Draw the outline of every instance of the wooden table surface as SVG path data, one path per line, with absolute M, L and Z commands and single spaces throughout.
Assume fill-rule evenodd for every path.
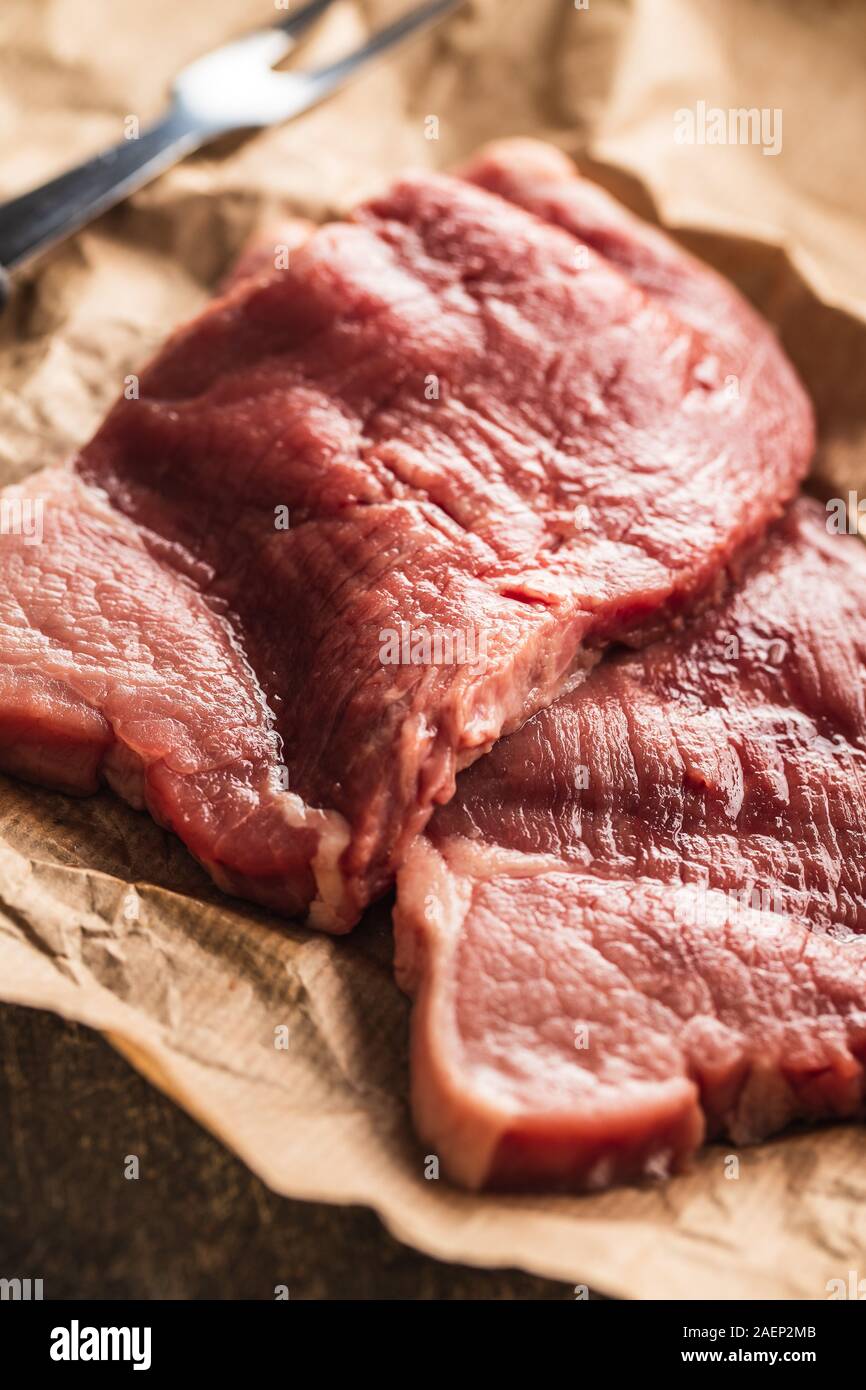
M 100 1035 L 42 1012 L 0 1004 L 0 1277 L 43 1278 L 45 1298 L 271 1299 L 275 1284 L 286 1284 L 293 1299 L 557 1299 L 574 1297 L 571 1287 L 515 1271 L 485 1271 L 437 1262 L 397 1243 L 370 1210 L 291 1201 L 274 1195 L 216 1140 L 130 1068 Z M 141 1174 L 135 1182 L 124 1177 L 124 1158 L 131 1153 L 140 1157 Z

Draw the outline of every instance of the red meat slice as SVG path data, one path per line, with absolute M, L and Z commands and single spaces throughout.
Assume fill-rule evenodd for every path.
M 53 468 L 3 492 L 8 514 L 24 514 L 25 499 L 42 510 L 42 543 L 31 543 L 21 534 L 5 534 L 0 551 L 3 597 L 0 607 L 0 739 L 4 768 L 19 776 L 72 793 L 94 792 L 102 778 L 136 808 L 147 807 L 158 821 L 174 829 L 223 887 L 233 891 L 238 874 L 250 896 L 268 897 L 275 881 L 308 873 L 312 856 L 319 851 L 319 872 L 327 890 L 327 821 L 282 788 L 278 773 L 279 743 L 259 686 L 229 627 L 174 569 L 156 562 L 139 532 L 68 471 Z M 332 862 L 344 845 L 331 849 Z
M 734 343 L 750 332 L 750 319 L 731 312 L 730 284 L 680 248 L 668 236 L 628 211 L 603 189 L 587 179 L 576 177 L 573 162 L 555 147 L 537 140 L 516 138 L 499 141 L 482 148 L 461 173 L 464 178 L 520 206 L 553 225 L 571 232 L 580 243 L 619 268 L 648 294 L 662 301 L 696 331 Z
M 287 266 L 292 253 L 299 248 L 315 229 L 315 224 L 306 219 L 299 218 L 271 219 L 252 232 L 220 283 L 219 292 L 225 295 L 246 280 L 270 278 L 277 268 Z
M 576 692 L 534 718 L 459 779 L 456 798 L 437 812 L 398 877 L 397 976 L 416 997 L 413 1023 L 413 1101 L 418 1130 L 457 1180 L 471 1187 L 557 1185 L 578 1188 L 679 1168 L 707 1136 L 755 1141 L 792 1122 L 863 1116 L 866 1049 L 866 553 L 854 538 L 829 536 L 819 504 L 797 502 L 734 597 L 681 632 L 642 651 L 607 658 Z
M 688 262 L 691 283 L 711 282 L 719 320 L 700 327 L 602 255 L 581 253 L 574 235 L 461 180 L 420 174 L 404 179 L 346 223 L 315 230 L 280 275 L 243 280 L 171 341 L 141 377 L 138 398 L 121 400 L 74 465 L 80 479 L 101 491 L 127 537 L 129 525 L 176 603 L 189 599 L 188 623 L 207 606 L 214 661 L 164 649 L 160 677 L 174 694 L 154 737 L 128 739 L 142 687 L 123 657 L 141 597 L 138 641 L 147 649 L 158 614 L 135 578 L 125 589 L 103 543 L 79 592 L 73 528 L 90 507 L 79 491 L 23 561 L 20 537 L 0 543 L 3 687 L 1 766 L 83 792 L 102 774 L 177 831 L 224 887 L 335 931 L 346 930 L 387 883 L 436 803 L 452 795 L 455 773 L 575 682 L 611 639 L 646 635 L 719 587 L 736 555 L 761 536 L 806 469 L 812 446 L 811 408 L 772 335 L 729 287 Z M 256 711 L 256 755 L 231 742 L 236 702 Z M 59 637 L 39 593 L 62 577 L 67 626 Z M 210 688 L 211 668 L 237 656 L 226 713 Z M 251 860 L 252 830 L 262 817 L 269 833 Z M 119 630 L 111 601 L 120 588 L 127 606 Z M 100 631 L 96 649 L 78 641 L 90 622 Z M 102 729 L 102 759 L 83 727 Z M 71 484 L 45 483 L 53 499 Z M 688 263 L 664 243 L 664 257 Z

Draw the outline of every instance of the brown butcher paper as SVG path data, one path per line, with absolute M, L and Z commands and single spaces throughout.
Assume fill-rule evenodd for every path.
M 817 404 L 821 440 L 811 485 L 823 497 L 866 497 L 866 201 L 861 159 L 866 122 L 866 9 L 855 0 L 818 7 L 804 0 L 589 0 L 474 0 L 434 33 L 416 39 L 303 120 L 245 139 L 224 140 L 176 169 L 20 275 L 0 329 L 0 482 L 61 459 L 87 438 L 115 396 L 169 330 L 203 304 L 252 231 L 278 218 L 335 215 L 409 165 L 454 166 L 486 140 L 519 133 L 551 139 L 637 211 L 657 220 L 737 282 L 774 323 Z M 469 1195 L 451 1188 L 414 1137 L 407 1109 L 407 1003 L 392 981 L 389 903 L 379 904 L 348 940 L 323 937 L 221 896 L 173 837 L 105 793 L 81 802 L 0 778 L 0 999 L 52 1010 L 102 1030 L 136 1067 L 206 1125 L 275 1190 L 299 1198 L 370 1205 L 400 1239 L 435 1256 L 485 1266 L 517 1266 L 627 1298 L 824 1298 L 866 1272 L 866 1133 L 853 1126 L 797 1134 L 745 1150 L 710 1145 L 684 1177 L 587 1197 Z M 121 137 L 130 116 L 143 124 L 158 112 L 171 76 L 187 59 L 275 14 L 269 0 L 121 0 L 6 0 L 0 15 L 0 197 L 9 197 Z M 338 3 L 298 55 L 306 63 L 335 55 L 406 4 Z M 747 142 L 708 138 L 719 112 L 758 111 Z

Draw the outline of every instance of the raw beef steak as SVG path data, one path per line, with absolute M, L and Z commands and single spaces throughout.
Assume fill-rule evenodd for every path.
M 552 145 L 529 139 L 508 139 L 483 147 L 462 172 L 463 177 L 575 235 L 581 245 L 592 250 L 617 267 L 648 294 L 662 301 L 694 329 L 735 346 L 751 333 L 752 314 L 731 314 L 729 283 L 678 247 L 667 235 L 633 215 L 598 185 L 577 175 L 572 161 Z
M 700 325 L 614 261 L 495 195 L 451 177 L 406 177 L 347 223 L 320 228 L 293 252 L 287 271 L 238 283 L 170 341 L 74 463 L 78 479 L 99 492 L 100 540 L 94 541 L 89 498 L 65 477 L 32 484 L 46 493 L 45 544 L 28 547 L 13 533 L 0 541 L 3 686 L 1 766 L 82 793 L 103 777 L 179 834 L 223 887 L 334 931 L 349 929 L 367 901 L 384 889 L 435 804 L 451 797 L 456 772 L 574 683 L 612 639 L 646 637 L 697 600 L 717 593 L 735 556 L 759 537 L 805 471 L 813 444 L 810 406 L 771 333 L 728 287 L 657 238 L 645 255 L 683 266 L 685 300 L 711 295 L 718 313 Z M 155 595 L 168 593 L 189 643 L 163 644 Z M 111 556 L 133 544 L 154 568 L 151 594 Z M 232 695 L 212 685 L 213 669 L 231 671 Z M 151 680 L 169 693 L 154 716 Z M 111 540 L 108 507 L 118 518 L 117 542 Z M 62 615 L 49 599 L 62 591 Z
M 678 633 L 638 653 L 611 655 L 569 696 L 538 715 L 459 778 L 456 798 L 437 811 L 398 877 L 397 977 L 416 997 L 413 1020 L 413 1101 L 418 1130 L 455 1179 L 471 1187 L 536 1185 L 580 1188 L 677 1168 L 709 1136 L 754 1141 L 799 1120 L 862 1116 L 866 1051 L 866 552 L 855 538 L 828 536 L 820 505 L 804 499 L 793 506 L 734 596 Z

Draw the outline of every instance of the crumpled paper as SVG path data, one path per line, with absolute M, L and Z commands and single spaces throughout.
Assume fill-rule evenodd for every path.
M 227 140 L 189 160 L 21 276 L 0 329 L 0 479 L 9 481 L 64 455 L 85 439 L 132 372 L 173 326 L 198 308 L 254 228 L 285 214 L 322 218 L 343 209 L 408 164 L 449 167 L 487 139 L 522 133 L 552 139 L 638 211 L 658 219 L 738 283 L 774 322 L 817 403 L 821 438 L 812 484 L 826 498 L 866 490 L 866 296 L 863 276 L 866 11 L 853 0 L 824 8 L 789 0 L 632 0 L 474 0 L 436 33 L 417 39 L 301 121 L 245 139 Z M 435 1256 L 485 1266 L 514 1266 L 630 1298 L 819 1298 L 861 1265 L 866 1241 L 866 1135 L 853 1126 L 799 1134 L 735 1153 L 711 1145 L 685 1177 L 588 1197 L 466 1195 L 431 1177 L 407 1110 L 407 1002 L 392 983 L 389 903 L 379 904 L 348 940 L 321 937 L 221 896 L 174 838 L 106 793 L 82 802 L 0 779 L 0 998 L 50 1010 L 100 1029 L 135 1066 L 214 1132 L 274 1189 L 295 1197 L 370 1205 L 399 1238 Z M 273 15 L 266 1 L 7 0 L 0 15 L 0 196 L 9 196 L 120 137 L 125 116 L 155 116 L 171 76 L 185 60 Z M 782 149 L 678 144 L 675 113 L 701 102 L 720 108 L 756 107 L 782 111 Z M 298 55 L 306 63 L 330 57 L 404 6 L 338 3 Z

